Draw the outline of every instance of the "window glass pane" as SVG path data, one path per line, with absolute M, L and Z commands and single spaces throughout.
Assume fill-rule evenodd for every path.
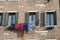
M 30 14 L 29 19 L 29 23 L 32 23 L 32 16 Z
M 12 18 L 12 23 L 14 24 L 16 21 L 16 15 L 13 15 Z
M 51 14 L 51 25 L 54 25 L 54 21 L 53 14 Z

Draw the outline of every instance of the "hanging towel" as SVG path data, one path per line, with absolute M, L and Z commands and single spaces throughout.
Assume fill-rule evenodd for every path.
M 23 24 L 21 22 L 19 25 L 19 28 L 17 29 L 22 30 L 22 28 Z
M 28 30 L 32 30 L 33 29 L 33 25 L 30 23 L 28 23 Z
M 28 30 L 32 30 L 33 28 L 33 20 L 31 14 L 29 17 L 28 29 Z
M 22 29 L 24 30 L 28 30 L 27 25 L 26 23 L 23 23 L 23 25 Z
M 22 23 L 17 24 L 19 23 L 15 24 L 15 29 L 22 30 Z
M 15 24 L 11 24 L 11 28 L 14 29 Z
M 18 29 L 18 23 L 15 23 L 15 27 L 13 28 Z

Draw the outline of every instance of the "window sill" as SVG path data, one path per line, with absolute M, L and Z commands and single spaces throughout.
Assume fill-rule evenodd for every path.
M 3 2 L 7 0 L 5 0 L 0 0 L 0 2 Z
M 47 27 L 57 27 L 54 25 L 46 25 L 48 26 L 44 26 Z
M 17 0 L 13 1 L 11 0 L 7 0 L 10 2 L 19 2 Z

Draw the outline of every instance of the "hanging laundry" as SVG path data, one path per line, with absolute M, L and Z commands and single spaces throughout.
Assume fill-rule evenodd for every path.
M 15 25 L 16 24 L 11 24 L 11 28 L 14 29 Z
M 34 15 L 30 15 L 29 18 L 28 29 L 29 30 L 33 30 L 33 29 L 35 25 L 35 15 L 33 16 Z
M 18 29 L 18 23 L 15 23 L 15 27 L 13 28 Z
M 22 30 L 22 23 L 17 24 L 19 23 L 15 24 L 15 29 Z
M 17 29 L 22 30 L 22 28 L 23 24 L 21 22 L 19 25 L 19 28 Z
M 28 30 L 32 30 L 33 28 L 33 26 L 30 22 L 28 25 Z
M 26 23 L 23 23 L 23 25 L 22 29 L 24 30 L 28 30 L 28 28 Z

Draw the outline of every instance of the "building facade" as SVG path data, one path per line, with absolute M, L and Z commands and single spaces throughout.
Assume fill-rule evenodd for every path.
M 59 33 L 60 29 L 60 16 L 59 12 L 60 14 L 59 9 L 59 0 L 0 0 L 0 40 L 60 40 L 60 31 Z M 30 31 L 29 30 L 26 34 L 25 30 L 24 32 L 19 30 L 20 31 L 16 30 L 12 30 L 14 31 L 8 30 L 6 30 L 7 27 L 13 23 L 28 23 L 26 24 L 32 23 L 34 25 L 34 29 L 31 29 L 28 27 Z

